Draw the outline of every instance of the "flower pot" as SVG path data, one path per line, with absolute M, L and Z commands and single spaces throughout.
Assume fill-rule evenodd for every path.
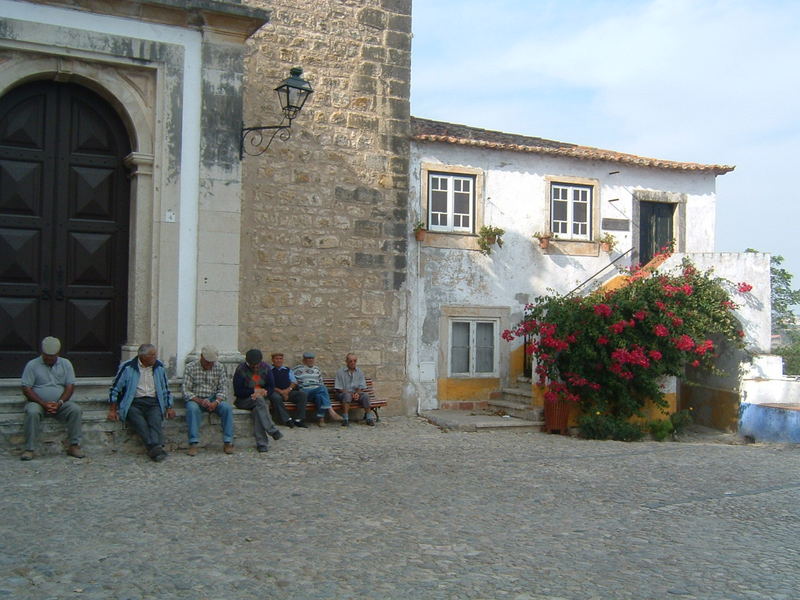
M 539 238 L 539 244 L 540 248 L 545 249 L 549 247 L 550 238 Z
M 544 422 L 545 420 L 544 430 L 549 433 L 559 433 L 563 435 L 568 435 L 568 424 L 572 403 L 560 400 L 555 402 L 549 401 L 545 401 L 544 408 Z
M 610 253 L 611 249 L 610 244 L 606 242 L 601 242 L 600 244 L 600 248 L 602 252 Z
M 416 241 L 423 241 L 425 237 L 426 231 L 422 229 L 418 230 L 415 230 L 415 235 Z

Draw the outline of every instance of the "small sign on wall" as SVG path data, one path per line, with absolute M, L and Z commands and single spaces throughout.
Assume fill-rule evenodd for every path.
M 419 362 L 420 382 L 431 382 L 435 381 L 435 362 Z

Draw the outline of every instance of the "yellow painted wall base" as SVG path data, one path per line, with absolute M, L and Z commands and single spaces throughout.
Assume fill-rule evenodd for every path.
M 680 392 L 681 398 L 680 409 L 691 409 L 694 422 L 701 425 L 724 431 L 734 432 L 738 430 L 740 400 L 738 390 L 723 390 L 705 387 L 698 385 L 690 385 L 682 384 Z
M 491 394 L 500 390 L 500 378 L 470 379 L 446 378 L 437 381 L 437 393 L 439 408 L 448 410 L 457 409 L 470 410 L 487 407 L 487 402 Z
M 516 381 L 518 377 L 524 375 L 525 347 L 522 345 L 510 352 L 509 357 L 509 381 Z
M 658 420 L 668 418 L 668 415 L 678 411 L 678 396 L 674 393 L 668 393 L 664 395 L 664 399 L 667 403 L 667 407 L 663 409 L 648 400 L 645 404 L 642 411 L 643 417 L 633 417 L 630 421 L 637 422 L 643 422 L 651 420 Z M 532 384 L 533 407 L 543 407 L 545 402 L 544 397 L 547 387 L 539 384 Z M 576 427 L 578 424 L 578 419 L 581 413 L 577 406 L 570 412 L 569 427 Z

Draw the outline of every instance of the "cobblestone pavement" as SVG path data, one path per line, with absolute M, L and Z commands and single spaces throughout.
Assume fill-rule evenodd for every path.
M 694 437 L 690 443 L 638 443 L 596 442 L 535 433 L 445 433 L 417 418 L 392 417 L 371 428 L 363 426 L 292 429 L 265 454 L 255 453 L 250 440 L 239 440 L 237 454 L 226 457 L 220 449 L 204 450 L 195 458 L 175 453 L 158 465 L 140 454 L 95 455 L 81 460 L 56 455 L 22 463 L 16 456 L 0 456 L 3 480 L 0 597 L 18 600 L 73 599 L 356 599 L 550 598 L 796 599 L 800 589 L 797 542 L 800 523 L 800 447 L 787 445 L 731 445 Z

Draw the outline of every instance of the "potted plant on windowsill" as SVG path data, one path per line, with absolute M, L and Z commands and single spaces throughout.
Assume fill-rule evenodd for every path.
M 554 237 L 552 232 L 537 232 L 532 236 L 538 240 L 539 246 L 543 249 L 548 248 L 550 240 Z
M 603 236 L 599 238 L 600 248 L 603 252 L 609 252 L 613 251 L 617 244 L 617 239 L 610 233 L 606 232 Z
M 478 242 L 481 254 L 487 255 L 491 253 L 491 245 L 496 243 L 500 248 L 503 245 L 502 236 L 505 232 L 503 229 L 498 227 L 485 225 L 481 227 L 479 231 Z
M 413 228 L 414 233 L 417 241 L 423 241 L 426 233 L 425 224 L 423 221 L 417 221 Z

